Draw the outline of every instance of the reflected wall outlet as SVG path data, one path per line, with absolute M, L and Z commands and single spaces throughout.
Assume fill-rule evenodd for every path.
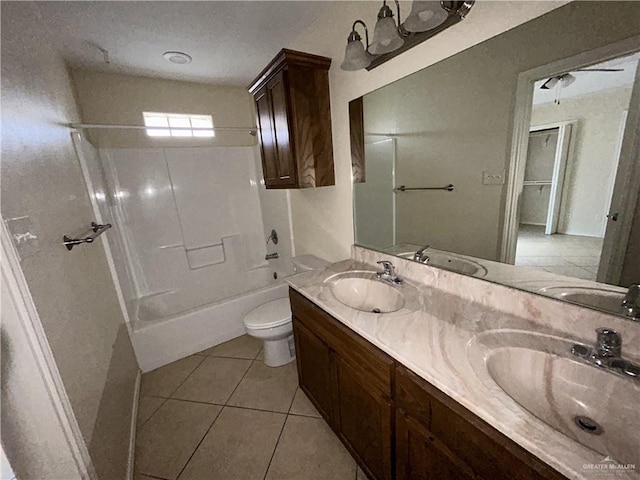
M 483 185 L 503 185 L 505 182 L 505 170 L 501 170 L 499 171 L 483 171 Z

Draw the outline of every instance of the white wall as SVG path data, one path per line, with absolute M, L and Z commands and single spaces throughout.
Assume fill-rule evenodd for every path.
M 2 8 L 2 218 L 7 219 L 28 215 L 32 223 L 31 232 L 38 237 L 38 245 L 22 258 L 21 265 L 80 428 L 98 473 L 110 472 L 112 479 L 126 475 L 128 437 L 137 367 L 127 335 L 118 335 L 124 325 L 103 248 L 99 241 L 92 245 L 83 245 L 70 252 L 61 244 L 63 234 L 77 235 L 87 230 L 94 217 L 67 123 L 79 120 L 68 74 L 63 60 L 50 46 L 45 28 L 40 24 L 37 4 L 30 2 L 4 2 Z M 108 399 L 110 410 L 104 410 L 104 401 L 111 389 L 115 364 L 120 366 L 117 372 L 118 403 Z M 18 439 L 7 437 L 3 434 L 3 445 L 10 460 L 22 454 L 16 448 Z M 103 441 L 92 443 L 94 435 L 99 435 Z
M 563 1 L 509 2 L 483 1 L 476 3 L 467 19 L 435 37 L 371 71 L 345 72 L 340 69 L 346 43 L 346 38 L 355 19 L 361 18 L 366 21 L 371 32 L 380 6 L 379 2 L 342 2 L 329 9 L 302 35 L 291 41 L 287 47 L 333 58 L 330 73 L 331 105 L 336 185 L 332 187 L 291 191 L 295 243 L 298 253 L 311 253 L 335 261 L 350 256 L 350 246 L 353 242 L 353 227 L 350 148 L 348 106 L 349 101 L 415 72 L 567 3 Z M 409 2 L 403 2 L 403 12 L 408 12 L 410 8 Z
M 562 99 L 560 105 L 550 103 L 534 105 L 531 122 L 532 126 L 541 125 L 557 122 L 577 120 L 577 126 L 572 134 L 573 154 L 568 160 L 558 233 L 598 237 L 602 237 L 612 193 L 611 188 L 617 169 L 617 150 L 622 131 L 623 111 L 628 109 L 631 93 L 631 87 L 622 87 L 575 98 Z

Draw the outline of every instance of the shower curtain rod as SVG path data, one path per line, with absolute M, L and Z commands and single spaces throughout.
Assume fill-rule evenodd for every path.
M 257 134 L 257 127 L 210 127 L 202 128 L 180 127 L 164 127 L 133 125 L 103 124 L 94 124 L 72 123 L 68 125 L 70 128 L 81 129 L 122 129 L 145 130 L 165 130 L 169 129 L 174 130 L 197 131 L 208 131 L 212 130 L 217 131 L 242 132 L 247 132 L 254 136 Z

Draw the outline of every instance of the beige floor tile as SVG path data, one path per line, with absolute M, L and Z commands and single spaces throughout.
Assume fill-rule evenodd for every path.
M 251 360 L 225 358 L 207 357 L 173 395 L 173 398 L 219 404 L 224 405 L 227 401 L 240 381 L 251 365 Z
M 160 407 L 167 399 L 156 397 L 146 396 L 142 396 L 139 401 L 137 417 L 137 428 L 140 429 L 144 424 Z
M 167 479 L 175 479 L 184 467 L 220 411 L 220 406 L 174 400 L 170 399 L 165 402 L 139 432 L 136 443 L 136 472 L 142 474 L 161 477 Z
M 321 415 L 313 405 L 304 392 L 299 388 L 298 388 L 295 395 L 289 414 L 308 416 L 312 417 L 321 418 Z
M 266 477 L 267 480 L 354 480 L 356 473 L 356 463 L 323 419 L 298 416 L 288 416 L 287 420 Z
M 221 479 L 228 480 L 263 480 L 286 418 L 285 414 L 229 407 L 225 407 L 179 478 L 181 480 Z
M 205 358 L 197 356 L 191 356 L 177 361 L 142 375 L 141 396 L 145 395 L 163 397 L 169 397 L 189 375 Z
M 277 368 L 267 367 L 262 361 L 254 361 L 249 370 L 227 403 L 230 405 L 285 413 L 289 411 L 297 386 L 297 374 L 295 362 Z
M 232 340 L 216 346 L 202 352 L 200 353 L 212 356 L 247 359 L 254 360 L 262 347 L 262 341 L 248 335 L 243 335 Z

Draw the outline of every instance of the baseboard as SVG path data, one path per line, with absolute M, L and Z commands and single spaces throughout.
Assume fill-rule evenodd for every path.
M 135 455 L 136 431 L 139 401 L 142 371 L 138 369 L 135 385 L 133 399 L 131 422 L 130 430 L 129 449 L 127 469 L 127 480 L 133 480 L 134 473 Z

